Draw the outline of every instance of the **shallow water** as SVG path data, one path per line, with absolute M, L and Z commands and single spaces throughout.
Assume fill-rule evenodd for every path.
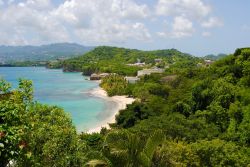
M 98 83 L 96 82 L 86 80 L 87 78 L 82 76 L 81 73 L 63 73 L 62 70 L 54 69 L 47 69 L 43 67 L 0 67 L 0 77 L 2 77 L 6 80 L 11 83 L 14 88 L 17 87 L 19 78 L 23 78 L 32 80 L 34 85 L 34 92 L 35 100 L 45 104 L 56 105 L 61 107 L 67 112 L 71 115 L 73 122 L 76 127 L 78 131 L 85 131 L 98 125 L 100 121 L 104 120 L 108 115 L 104 114 L 109 104 L 105 99 L 100 98 L 88 95 L 90 90 L 98 87 Z

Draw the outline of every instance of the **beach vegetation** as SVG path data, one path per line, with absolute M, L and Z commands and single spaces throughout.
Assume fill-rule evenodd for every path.
M 112 75 L 107 76 L 103 78 L 101 83 L 100 86 L 107 92 L 108 96 L 121 95 L 126 95 L 127 93 L 128 82 L 126 81 L 124 77 L 116 74 L 112 74 Z

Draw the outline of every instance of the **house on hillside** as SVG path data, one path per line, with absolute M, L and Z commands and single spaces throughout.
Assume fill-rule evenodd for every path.
M 145 75 L 149 75 L 153 73 L 163 73 L 164 71 L 164 69 L 160 68 L 154 68 L 150 69 L 144 69 L 137 72 L 137 77 L 144 76 Z
M 155 63 L 161 63 L 162 61 L 162 59 L 157 58 L 159 59 L 154 59 Z
M 141 66 L 141 67 L 146 65 L 144 61 L 143 63 L 139 63 L 129 64 L 126 65 L 130 66 Z
M 207 59 L 203 61 L 205 62 L 201 63 L 201 62 L 197 64 L 197 67 L 209 67 L 212 63 L 213 65 L 214 61 Z
M 215 62 L 211 60 L 206 59 L 208 60 L 204 60 L 206 66 L 209 66 Z
M 139 59 L 137 59 L 137 62 L 133 64 L 126 64 L 129 66 L 141 66 L 141 67 L 146 65 L 146 63 L 145 62 L 141 62 L 141 60 Z
M 93 73 L 92 75 L 91 73 L 90 80 L 100 80 L 101 79 L 100 75 L 99 75 L 95 73 Z
M 91 73 L 90 80 L 101 80 L 101 79 L 110 75 L 109 73 L 103 73 L 99 74 L 93 73 L 92 75 Z
M 133 84 L 139 81 L 141 79 L 137 77 L 127 77 L 126 75 L 125 79 L 127 82 Z

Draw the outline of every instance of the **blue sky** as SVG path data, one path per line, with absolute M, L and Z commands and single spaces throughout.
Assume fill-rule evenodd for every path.
M 73 42 L 85 45 L 108 45 L 117 46 L 147 50 L 175 48 L 181 51 L 193 54 L 197 56 L 201 56 L 209 54 L 228 53 L 232 53 L 237 47 L 248 47 L 250 43 L 250 0 L 0 0 L 0 45 L 38 45 L 59 42 Z

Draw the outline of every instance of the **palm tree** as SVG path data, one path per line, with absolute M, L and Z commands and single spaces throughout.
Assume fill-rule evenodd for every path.
M 126 130 L 116 130 L 118 131 L 113 131 L 108 134 L 105 139 L 103 151 L 107 158 L 111 161 L 113 166 L 130 167 L 150 167 L 154 153 L 157 147 L 158 146 L 163 142 L 165 138 L 164 134 L 160 131 L 155 131 L 148 139 L 144 140 L 143 140 L 137 135 L 133 134 Z
M 84 165 L 82 166 L 87 167 L 108 167 L 112 166 L 111 162 L 110 161 L 107 157 L 105 157 L 101 151 L 97 151 L 89 149 L 87 152 L 87 154 L 85 154 L 83 158 L 84 160 Z

